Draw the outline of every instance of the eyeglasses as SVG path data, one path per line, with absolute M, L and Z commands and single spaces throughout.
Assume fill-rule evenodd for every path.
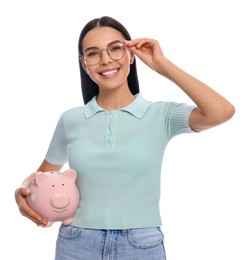
M 125 54 L 125 52 L 126 48 L 124 44 L 118 41 L 117 42 L 113 42 L 108 45 L 107 48 L 108 49 L 100 49 L 95 47 L 89 48 L 85 51 L 83 56 L 86 63 L 86 64 L 91 65 L 95 65 L 99 63 L 102 57 L 102 51 L 106 50 L 110 58 L 115 61 L 122 59 Z

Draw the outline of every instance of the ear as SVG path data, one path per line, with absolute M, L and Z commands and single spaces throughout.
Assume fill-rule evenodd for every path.
M 133 64 L 135 57 L 134 53 L 131 51 L 130 52 L 130 64 Z
M 45 181 L 46 183 L 47 178 L 53 173 L 51 172 L 42 172 L 38 171 L 40 172 L 36 172 L 35 177 L 34 179 L 37 185 L 37 186 L 41 186 Z
M 130 64 L 133 64 L 135 57 L 134 55 L 131 57 Z
M 89 72 L 86 64 L 84 60 L 83 56 L 80 56 L 79 60 L 80 58 L 80 62 L 85 72 L 89 75 Z

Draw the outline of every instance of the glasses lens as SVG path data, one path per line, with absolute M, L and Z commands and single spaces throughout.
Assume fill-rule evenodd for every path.
M 116 43 L 114 43 L 108 46 L 108 50 L 107 50 L 109 55 L 111 58 L 111 59 L 115 60 L 119 60 L 124 56 L 125 52 L 125 47 L 122 43 L 118 42 Z
M 87 64 L 91 65 L 95 65 L 95 64 L 99 63 L 100 59 L 100 50 L 97 48 L 91 48 L 87 50 L 84 54 L 84 58 Z

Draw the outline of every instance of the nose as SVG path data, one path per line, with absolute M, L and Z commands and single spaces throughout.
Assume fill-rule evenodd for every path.
M 70 202 L 70 200 L 68 196 L 61 194 L 57 194 L 59 195 L 54 196 L 51 201 L 52 206 L 55 208 L 60 209 L 64 208 L 68 206 Z
M 108 54 L 107 50 L 101 50 L 100 57 L 100 65 L 105 65 L 111 62 L 112 62 L 112 60 Z

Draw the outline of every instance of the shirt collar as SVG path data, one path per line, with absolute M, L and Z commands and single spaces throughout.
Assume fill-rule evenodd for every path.
M 117 110 L 127 112 L 131 114 L 137 118 L 140 119 L 144 116 L 145 112 L 146 112 L 150 102 L 144 100 L 140 94 L 137 94 L 135 100 L 132 102 L 127 106 Z M 96 96 L 94 96 L 84 107 L 84 114 L 86 118 L 89 118 L 100 112 L 105 111 L 105 109 L 104 109 L 98 105 L 96 100 Z

